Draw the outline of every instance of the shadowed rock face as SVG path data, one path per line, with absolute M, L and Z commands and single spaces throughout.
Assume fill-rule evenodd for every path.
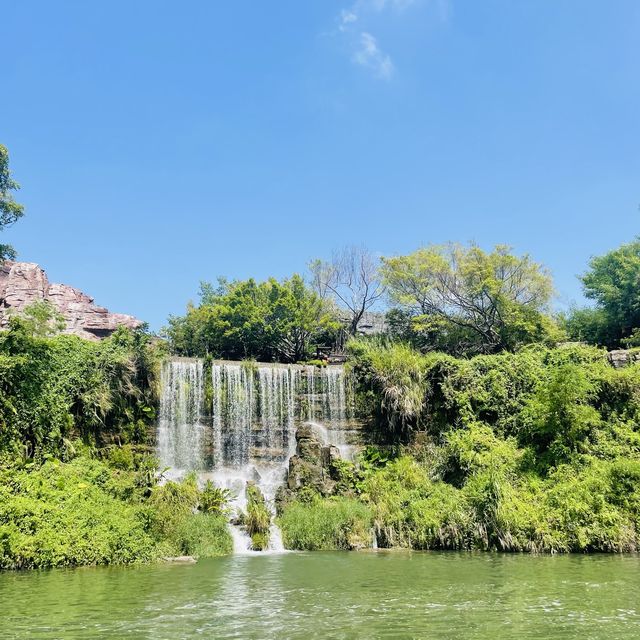
M 105 308 L 94 304 L 94 299 L 79 290 L 67 285 L 49 283 L 45 271 L 35 263 L 17 262 L 6 262 L 0 266 L 0 327 L 7 326 L 10 310 L 19 312 L 33 302 L 44 300 L 48 301 L 59 311 L 66 321 L 65 333 L 74 334 L 89 340 L 98 340 L 111 334 L 120 326 L 135 328 L 141 326 L 142 322 L 130 315 L 111 313 Z

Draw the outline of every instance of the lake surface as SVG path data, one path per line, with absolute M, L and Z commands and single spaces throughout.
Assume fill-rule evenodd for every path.
M 471 639 L 522 638 L 623 639 L 640 637 L 640 558 L 636 556 L 535 556 L 449 553 L 295 553 L 259 556 L 238 556 L 200 561 L 197 565 L 158 565 L 133 568 L 87 568 L 41 572 L 0 573 L 0 634 L 1 638 L 149 638 L 154 640 L 188 638 L 404 638 Z

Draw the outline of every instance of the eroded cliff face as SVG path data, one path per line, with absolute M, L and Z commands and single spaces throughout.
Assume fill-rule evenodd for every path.
M 98 340 L 111 334 L 120 326 L 135 328 L 141 326 L 142 322 L 133 316 L 109 312 L 106 308 L 96 305 L 93 298 L 73 287 L 63 284 L 49 283 L 45 272 L 37 263 L 17 262 L 6 262 L 0 266 L 0 327 L 6 327 L 11 311 L 19 312 L 33 302 L 45 300 L 50 302 L 64 318 L 66 323 L 65 333 L 74 334 L 89 340 Z

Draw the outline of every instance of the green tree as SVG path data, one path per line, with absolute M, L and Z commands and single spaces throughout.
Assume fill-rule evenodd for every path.
M 569 459 L 574 452 L 588 451 L 590 434 L 600 426 L 601 418 L 598 412 L 591 404 L 597 396 L 598 386 L 584 366 L 572 363 L 568 363 L 552 368 L 549 378 L 540 385 L 537 391 L 529 400 L 523 414 L 523 421 L 530 440 L 542 454 L 543 460 L 554 464 Z
M 260 284 L 253 279 L 228 283 L 222 279 L 217 289 L 206 283 L 201 284 L 201 302 L 200 306 L 190 305 L 185 316 L 170 318 L 167 332 L 175 352 L 187 356 L 210 356 L 233 359 L 254 358 L 266 361 L 296 362 L 309 357 L 312 341 L 337 330 L 337 323 L 327 303 L 307 287 L 300 276 L 295 275 L 281 282 L 272 278 Z
M 595 301 L 595 308 L 575 310 L 570 315 L 567 321 L 567 329 L 572 338 L 582 340 L 612 348 L 618 347 L 633 339 L 634 330 L 640 329 L 640 239 L 637 239 L 601 256 L 592 258 L 589 264 L 589 269 L 581 278 L 586 297 Z
M 553 290 L 551 277 L 546 270 L 527 256 L 520 257 L 511 253 L 509 247 L 497 246 L 490 254 L 473 245 L 469 247 L 450 244 L 422 248 L 409 255 L 382 259 L 382 273 L 391 297 L 411 320 L 411 328 L 418 334 L 433 334 L 439 338 L 431 346 L 458 354 L 495 353 L 505 349 L 512 350 L 525 343 L 549 341 L 557 337 L 557 328 L 546 314 Z
M 11 225 L 24 215 L 24 206 L 14 201 L 11 192 L 19 189 L 19 185 L 16 181 L 12 179 L 9 167 L 9 156 L 7 148 L 0 143 L 0 230 L 1 230 Z M 16 253 L 12 246 L 5 244 L 0 244 L 0 262 L 9 259 L 15 259 Z

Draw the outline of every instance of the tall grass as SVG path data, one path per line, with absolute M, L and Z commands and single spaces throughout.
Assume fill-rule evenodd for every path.
M 306 503 L 298 501 L 290 503 L 278 521 L 282 531 L 285 548 L 297 550 L 343 550 L 356 549 L 371 546 L 371 512 L 368 506 L 357 500 L 344 497 L 335 497 L 325 500 L 318 498 Z

